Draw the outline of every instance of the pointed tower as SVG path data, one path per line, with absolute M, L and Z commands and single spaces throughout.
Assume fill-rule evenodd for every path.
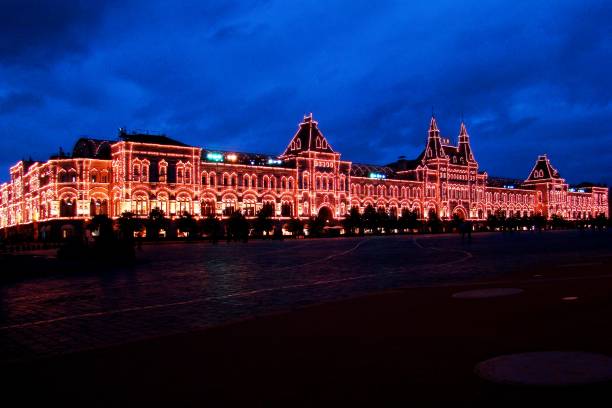
M 462 120 L 460 128 L 459 137 L 458 151 L 461 156 L 465 158 L 466 161 L 475 161 L 472 151 L 471 147 L 468 133 L 464 122 Z
M 427 141 L 424 153 L 423 161 L 446 158 L 446 155 L 442 147 L 442 141 L 440 136 L 440 132 L 438 128 L 435 116 L 432 115 L 429 128 Z

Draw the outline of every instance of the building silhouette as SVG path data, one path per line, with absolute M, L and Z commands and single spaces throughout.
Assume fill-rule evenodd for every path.
M 127 211 L 145 218 L 153 208 L 160 208 L 169 218 L 188 212 L 197 218 L 211 215 L 226 217 L 239 210 L 247 217 L 253 217 L 266 204 L 272 205 L 275 218 L 308 218 L 319 215 L 336 219 L 344 217 L 352 206 L 363 212 L 368 205 L 397 217 L 405 209 L 417 212 L 420 219 L 427 219 L 433 211 L 442 219 L 456 216 L 468 220 L 485 220 L 489 214 L 520 216 L 540 214 L 548 218 L 556 214 L 567 219 L 582 219 L 608 213 L 608 188 L 595 185 L 569 186 L 544 154 L 539 156 L 525 180 L 494 178 L 479 169 L 465 124 L 461 122 L 457 146 L 441 136 L 435 117 L 431 118 L 424 149 L 413 161 L 403 158 L 384 166 L 354 163 L 344 159 L 332 147 L 311 114 L 306 115 L 281 156 L 212 150 L 187 145 L 163 135 L 131 133 L 121 129 L 117 140 L 78 139 L 70 155 L 63 152 L 43 162 L 23 160 L 10 168 L 10 181 L 0 186 L 0 228 L 32 223 L 42 226 L 52 220 L 87 219 L 101 213 L 115 218 Z

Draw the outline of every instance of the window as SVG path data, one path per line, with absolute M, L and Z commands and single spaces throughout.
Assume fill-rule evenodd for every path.
M 158 195 L 157 200 L 157 208 L 163 212 L 164 214 L 168 214 L 168 196 L 164 193 Z
M 225 216 L 229 216 L 235 212 L 237 208 L 237 203 L 235 199 L 236 198 L 228 197 L 227 198 L 223 198 L 223 203 L 222 201 L 223 206 L 222 213 Z
M 247 216 L 255 216 L 256 214 L 256 200 L 253 198 L 246 198 L 248 199 L 243 199 L 243 203 L 244 215 Z
M 73 199 L 67 198 L 69 199 L 62 199 L 60 202 L 60 217 L 72 217 L 76 216 L 76 211 L 77 207 L 76 203 L 76 199 L 72 198 Z
M 168 164 L 165 160 L 161 160 L 158 165 L 159 182 L 166 182 L 167 180 L 167 170 Z
M 176 204 L 177 214 L 180 215 L 184 214 L 186 212 L 191 214 L 191 199 L 187 196 L 184 195 L 177 197 Z
M 139 181 L 140 179 L 140 164 L 134 164 L 133 167 L 132 176 L 132 180 L 135 181 Z
M 143 182 L 147 182 L 149 178 L 149 162 L 145 160 L 146 161 L 143 161 L 141 169 L 141 181 Z
M 215 205 L 213 200 L 211 199 L 206 199 L 201 202 L 201 209 L 202 215 L 207 216 L 216 214 L 215 213 Z
M 285 217 L 289 217 L 292 216 L 292 205 L 290 202 L 286 201 L 282 203 L 281 208 L 281 216 Z
M 146 195 L 142 194 L 138 194 L 132 198 L 132 212 L 136 214 L 137 215 L 148 215 L 148 199 Z

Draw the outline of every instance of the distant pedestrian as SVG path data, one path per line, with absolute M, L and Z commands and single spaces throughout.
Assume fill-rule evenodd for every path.
M 468 242 L 472 241 L 471 240 L 471 235 L 473 226 L 472 225 L 471 221 L 462 221 L 459 228 L 460 228 L 461 233 L 463 242 L 465 239 L 466 233 L 468 238 Z

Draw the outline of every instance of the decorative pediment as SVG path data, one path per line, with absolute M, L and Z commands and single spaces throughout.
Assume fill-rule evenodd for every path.
M 303 120 L 299 125 L 299 129 L 293 137 L 282 156 L 282 157 L 295 155 L 307 151 L 314 151 L 324 153 L 334 153 L 334 152 L 329 143 L 318 127 L 318 122 L 313 119 L 312 113 L 308 115 L 305 115 Z

